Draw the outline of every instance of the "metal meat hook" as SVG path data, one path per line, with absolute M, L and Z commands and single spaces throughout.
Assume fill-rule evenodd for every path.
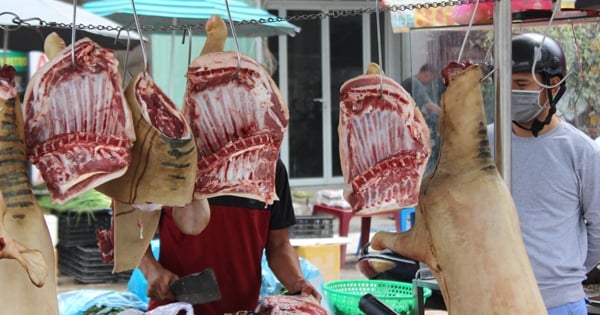
M 124 88 L 125 86 L 125 82 L 126 76 L 128 72 L 127 69 L 129 52 L 130 48 L 130 32 L 129 28 L 126 29 L 127 35 L 127 39 L 126 48 L 123 67 L 122 84 Z M 114 42 L 116 46 L 117 41 L 118 42 L 121 32 L 124 28 L 122 26 L 118 31 Z M 130 72 L 130 76 L 132 76 Z
M 131 0 L 133 15 L 137 32 L 142 40 L 140 44 L 141 46 L 141 50 L 143 59 L 144 67 L 144 73 L 147 74 L 148 69 L 148 65 L 146 53 L 143 42 L 143 34 L 142 34 L 138 16 L 136 10 L 134 2 L 134 0 Z
M 460 63 L 468 38 L 474 22 L 474 19 L 476 15 L 480 1 L 476 0 L 475 5 L 473 9 L 467 30 L 461 46 L 457 60 L 458 63 Z
M 379 13 L 380 13 L 378 0 L 375 0 L 376 12 L 377 35 L 378 51 L 378 60 L 380 67 L 379 75 L 380 83 L 379 97 L 380 99 L 383 95 L 383 66 L 381 38 L 381 31 Z
M 235 78 L 238 76 L 241 66 L 241 55 L 237 36 L 233 19 L 232 19 L 228 0 L 225 0 L 225 1 L 229 22 L 234 40 L 236 46 L 237 58 L 237 64 L 236 69 L 234 73 L 233 78 Z
M 193 27 L 189 26 L 187 28 L 183 30 L 182 44 L 186 43 L 185 42 L 186 34 L 189 34 L 188 53 L 188 66 L 191 62 L 192 44 L 192 28 Z
M 73 21 L 72 25 L 71 44 L 71 57 L 72 67 L 74 71 L 76 69 L 75 56 L 75 50 L 76 30 L 76 20 L 77 4 L 77 0 L 73 0 Z
M 535 73 L 536 64 L 541 58 L 541 46 L 534 49 L 534 58 L 533 63 L 531 69 L 532 78 L 536 84 L 546 89 L 552 89 L 559 86 L 574 72 L 568 71 L 560 81 L 553 85 L 549 85 L 539 82 Z M 546 38 L 549 32 L 549 30 L 553 22 L 555 15 L 560 9 L 560 1 L 558 1 L 553 4 L 554 5 L 551 16 L 544 32 L 542 40 L 540 45 L 542 45 Z

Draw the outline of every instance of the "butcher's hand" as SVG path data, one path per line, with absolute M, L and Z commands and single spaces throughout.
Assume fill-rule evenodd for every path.
M 156 301 L 171 301 L 175 299 L 170 289 L 169 284 L 173 281 L 179 278 L 177 275 L 164 268 L 154 257 L 150 247 L 148 247 L 141 260 L 139 266 L 138 266 L 147 281 L 147 296 Z
M 176 274 L 173 273 L 159 265 L 155 268 L 146 275 L 147 283 L 147 296 L 152 299 L 158 301 L 171 301 L 176 300 L 170 289 L 169 284 L 179 278 Z
M 305 279 L 301 279 L 293 284 L 288 290 L 289 292 L 298 293 L 299 293 L 304 296 L 308 296 L 310 295 L 312 296 L 320 302 L 322 298 L 320 294 L 309 281 Z

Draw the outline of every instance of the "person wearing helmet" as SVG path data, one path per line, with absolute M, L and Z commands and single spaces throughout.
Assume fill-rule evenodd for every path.
M 566 90 L 565 76 L 566 72 L 566 64 L 565 57 L 558 43 L 549 37 L 538 34 L 528 33 L 513 37 L 512 43 L 513 47 L 512 82 L 512 120 L 518 133 L 531 133 L 535 138 L 545 126 L 559 121 L 552 119 L 556 111 L 556 105 Z
M 548 36 L 532 33 L 514 35 L 512 42 L 512 132 L 511 141 L 512 195 L 518 212 L 523 239 L 544 301 L 550 315 L 587 314 L 587 310 L 582 282 L 586 277 L 586 273 L 594 268 L 600 261 L 600 175 L 600 145 L 569 123 L 555 115 L 557 103 L 566 90 L 565 79 L 567 75 L 565 57 L 561 48 L 555 40 Z M 487 129 L 493 153 L 494 149 L 493 124 Z

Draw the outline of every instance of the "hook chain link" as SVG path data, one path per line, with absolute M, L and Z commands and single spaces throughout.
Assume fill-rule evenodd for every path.
M 311 14 L 307 14 L 285 17 L 265 18 L 244 20 L 235 23 L 236 25 L 255 24 L 263 24 L 288 21 L 287 22 L 314 20 L 329 18 L 335 18 L 376 13 L 377 8 L 359 8 L 361 9 L 341 10 L 336 10 Z M 10 30 L 15 30 L 21 27 L 29 27 L 36 28 L 43 27 L 72 28 L 73 23 L 65 23 L 49 22 L 37 17 L 22 19 L 16 14 L 11 12 L 0 12 L 0 16 L 5 15 L 9 15 L 13 16 L 12 22 L 15 24 L 11 26 L 0 25 L 0 29 Z M 390 5 L 380 9 L 379 12 L 387 12 L 412 11 L 418 9 L 426 9 L 455 6 L 472 3 L 476 0 L 446 0 L 448 1 L 431 2 L 408 4 Z M 141 27 L 141 31 L 160 32 L 167 32 L 183 30 L 197 30 L 204 31 L 204 25 L 200 23 L 191 25 L 146 25 Z M 95 30 L 118 31 L 123 30 L 136 31 L 135 25 L 119 26 L 83 24 L 77 24 L 76 28 L 80 30 Z M 480 2 L 492 1 L 494 0 L 480 0 Z

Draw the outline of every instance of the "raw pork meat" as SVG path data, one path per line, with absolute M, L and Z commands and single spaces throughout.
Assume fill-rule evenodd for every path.
M 46 222 L 31 190 L 27 170 L 22 113 L 14 79 L 15 69 L 5 65 L 0 71 L 0 136 L 0 152 L 3 163 L 0 169 L 0 222 L 0 277 L 2 284 L 0 288 L 0 303 L 3 314 L 58 314 L 55 268 L 54 250 Z
M 478 66 L 474 65 L 462 71 L 454 77 L 443 95 L 439 127 L 442 140 L 440 157 L 434 170 L 423 181 L 414 226 L 405 233 L 377 232 L 370 243 L 373 249 L 388 248 L 399 254 L 426 263 L 439 283 L 449 314 L 526 314 L 539 315 L 547 313 L 523 243 L 518 216 L 511 194 L 497 170 L 491 156 L 487 134 L 481 83 L 482 75 Z
M 314 297 L 310 296 L 288 295 L 276 295 L 265 297 L 261 300 L 255 312 L 260 314 L 269 315 L 290 315 L 295 314 L 302 315 L 300 314 L 313 315 L 327 315 L 329 314 L 319 303 Z
M 161 205 L 178 206 L 183 206 L 191 202 L 194 188 L 198 160 L 196 146 L 190 127 L 183 115 L 176 106 L 158 86 L 147 73 L 141 73 L 131 80 L 125 92 L 128 105 L 132 113 L 134 127 L 137 139 L 131 151 L 132 159 L 131 164 L 124 175 L 98 187 L 97 190 L 120 202 L 132 204 L 139 210 L 153 210 L 160 209 Z
M 412 97 L 396 82 L 381 73 L 378 65 L 371 63 L 366 74 L 349 80 L 342 85 L 340 94 L 339 146 L 342 170 L 345 182 L 344 197 L 351 205 L 354 212 L 359 215 L 369 215 L 374 213 L 390 211 L 413 206 L 417 204 L 420 185 L 427 161 L 430 155 L 429 130 Z
M 97 231 L 97 238 L 103 261 L 107 263 L 114 263 L 114 273 L 136 268 L 155 233 L 160 217 L 160 211 L 150 210 L 160 210 L 162 205 L 182 207 L 191 202 L 194 190 L 198 159 L 196 145 L 189 125 L 183 115 L 169 97 L 157 86 L 148 73 L 142 72 L 131 80 L 125 92 L 128 105 L 131 110 L 137 139 L 131 151 L 132 162 L 124 175 L 99 186 L 97 190 L 113 198 L 113 218 L 110 231 Z
M 277 87 L 263 67 L 247 56 L 241 55 L 239 65 L 236 52 L 221 52 L 227 34 L 224 22 L 218 17 L 213 17 L 207 24 L 208 39 L 205 47 L 217 47 L 203 50 L 201 54 L 189 67 L 187 75 L 188 80 L 185 97 L 184 114 L 190 123 L 197 144 L 199 160 L 195 191 L 195 198 L 206 198 L 221 195 L 235 195 L 259 200 L 269 204 L 278 199 L 275 190 L 275 169 L 281 143 L 288 124 L 288 111 Z M 213 27 L 220 30 L 213 39 L 209 30 Z
M 54 57 L 51 52 L 56 50 L 55 45 L 64 46 L 64 41 L 54 33 L 46 38 L 46 51 L 51 60 L 40 69 L 28 84 L 23 107 L 28 159 L 38 167 L 46 183 L 54 202 L 61 203 L 101 184 L 124 174 L 131 161 L 130 150 L 135 138 L 130 111 L 126 104 L 121 85 L 121 78 L 117 68 L 118 63 L 111 51 L 103 48 L 86 38 L 75 43 L 75 65 L 71 60 L 71 47 L 64 48 Z

